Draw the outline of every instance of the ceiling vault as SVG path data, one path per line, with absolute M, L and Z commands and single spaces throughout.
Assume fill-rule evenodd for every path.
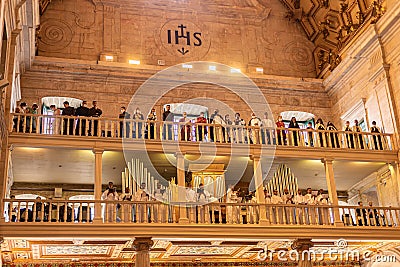
M 341 51 L 361 30 L 372 24 L 376 23 L 385 12 L 385 8 L 386 0 L 280 0 L 288 10 L 286 17 L 288 20 L 300 23 L 304 30 L 309 40 L 315 43 L 314 58 L 318 77 L 322 78 L 327 76 L 341 61 Z

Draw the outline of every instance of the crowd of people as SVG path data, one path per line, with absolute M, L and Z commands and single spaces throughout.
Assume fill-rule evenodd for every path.
M 250 120 L 246 122 L 242 117 L 240 113 L 236 113 L 232 121 L 229 114 L 222 116 L 217 108 L 208 119 L 203 111 L 195 120 L 188 117 L 185 111 L 179 121 L 179 130 L 175 129 L 173 125 L 176 114 L 171 113 L 171 105 L 166 105 L 161 117 L 164 123 L 163 132 L 159 134 L 165 140 L 176 140 L 176 134 L 181 141 L 198 141 L 248 143 L 254 144 L 287 145 L 299 146 L 301 142 L 310 147 L 316 146 L 321 147 L 364 149 L 371 143 L 372 148 L 378 150 L 384 150 L 385 139 L 378 134 L 382 132 L 374 120 L 369 132 L 374 133 L 371 140 L 366 139 L 359 124 L 358 120 L 354 120 L 354 124 L 350 127 L 350 122 L 346 121 L 343 130 L 345 134 L 344 141 L 339 136 L 338 128 L 330 121 L 325 125 L 321 118 L 317 119 L 314 128 L 312 121 L 308 122 L 305 132 L 300 132 L 301 127 L 296 118 L 292 117 L 288 124 L 284 122 L 282 116 L 278 116 L 278 120 L 274 122 L 270 119 L 268 111 L 264 113 L 262 119 L 252 112 Z M 100 136 L 114 134 L 99 132 L 98 120 L 89 120 L 84 118 L 100 118 L 103 112 L 97 105 L 97 101 L 92 101 L 92 107 L 88 108 L 87 101 L 83 101 L 80 107 L 76 108 L 71 107 L 68 101 L 64 101 L 64 110 L 59 109 L 54 105 L 49 106 L 54 115 L 68 116 L 68 119 L 53 118 L 50 123 L 52 134 Z M 128 138 L 138 138 L 155 139 L 157 135 L 156 130 L 157 114 L 154 107 L 146 117 L 146 119 L 138 107 L 133 114 L 127 112 L 126 107 L 122 106 L 118 117 L 120 121 L 116 136 Z M 19 131 L 23 131 L 37 133 L 37 118 L 27 116 L 25 122 L 22 116 L 16 117 L 14 119 L 14 128 Z M 30 107 L 23 101 L 15 113 L 30 114 L 38 114 L 38 105 L 34 104 Z M 312 130 L 320 130 L 317 134 Z
M 252 224 L 259 222 L 261 209 L 257 205 L 258 201 L 255 193 L 239 189 L 235 190 L 234 185 L 229 185 L 224 199 L 217 200 L 201 183 L 195 190 L 191 185 L 187 186 L 185 197 L 187 218 L 190 222 L 203 223 L 212 222 L 234 224 L 248 223 Z M 133 195 L 128 187 L 120 194 L 113 183 L 109 183 L 101 198 L 107 203 L 103 209 L 103 220 L 109 222 L 167 223 L 175 222 L 177 215 L 173 205 L 168 205 L 171 200 L 167 191 L 161 188 L 161 184 L 158 184 L 154 192 L 150 195 L 146 190 L 146 184 L 142 183 L 137 191 Z M 287 224 L 308 225 L 312 224 L 329 225 L 334 224 L 333 211 L 327 192 L 323 189 L 315 190 L 308 188 L 304 191 L 299 189 L 296 194 L 291 194 L 286 187 L 280 194 L 278 190 L 273 189 L 271 194 L 268 190 L 264 190 L 264 194 L 266 218 L 273 224 Z M 8 216 L 10 221 L 15 222 L 19 221 L 38 222 L 65 222 L 93 221 L 92 205 L 75 206 L 75 204 L 55 203 L 51 199 L 43 200 L 39 196 L 35 199 L 32 207 L 24 204 L 20 206 L 12 202 L 15 196 L 11 196 L 8 206 Z M 393 226 L 392 219 L 387 220 L 389 210 L 378 210 L 371 201 L 365 208 L 360 200 L 357 208 L 347 209 L 343 207 L 341 211 L 341 217 L 344 224 L 348 226 Z M 226 210 L 214 214 L 215 210 L 210 209 L 207 204 L 222 202 Z

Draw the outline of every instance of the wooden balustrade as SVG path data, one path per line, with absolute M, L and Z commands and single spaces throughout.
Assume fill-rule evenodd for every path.
M 6 223 L 91 223 L 94 218 L 95 203 L 101 203 L 102 223 L 107 224 L 119 223 L 138 224 L 147 224 L 151 223 L 168 224 L 179 222 L 179 217 L 184 213 L 191 224 L 205 224 L 209 225 L 220 224 L 259 224 L 260 216 L 260 211 L 265 211 L 267 219 L 271 226 L 280 225 L 317 226 L 334 226 L 334 211 L 339 211 L 341 219 L 345 227 L 398 227 L 400 223 L 400 208 L 386 207 L 352 206 L 310 205 L 274 204 L 239 203 L 225 203 L 215 202 L 202 205 L 198 203 L 178 203 L 168 204 L 155 201 L 103 201 L 55 200 L 35 200 L 7 199 L 3 201 L 6 208 Z
M 105 138 L 123 138 L 127 140 L 146 139 L 155 140 L 197 142 L 207 142 L 237 144 L 258 144 L 274 146 L 300 147 L 368 150 L 397 150 L 393 134 L 361 132 L 337 131 L 327 131 L 286 128 L 272 128 L 253 126 L 228 125 L 173 122 L 148 121 L 129 119 L 114 119 L 106 118 L 84 117 L 55 116 L 32 114 L 18 114 L 11 114 L 13 124 L 12 131 L 17 133 L 68 136 L 79 136 Z

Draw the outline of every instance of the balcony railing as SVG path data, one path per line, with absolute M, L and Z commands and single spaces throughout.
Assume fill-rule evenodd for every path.
M 18 133 L 42 135 L 86 137 L 94 137 L 106 139 L 115 139 L 136 140 L 141 139 L 171 141 L 200 142 L 239 144 L 240 143 L 285 146 L 311 147 L 341 149 L 376 150 L 395 150 L 394 134 L 344 131 L 326 131 L 290 128 L 273 128 L 253 126 L 248 126 L 192 123 L 149 121 L 129 119 L 116 119 L 88 117 L 55 116 L 31 114 L 11 114 L 13 125 L 11 131 Z
M 384 207 L 378 207 L 315 205 L 310 205 L 238 203 L 221 203 L 217 202 L 198 205 L 200 203 L 178 203 L 174 205 L 153 201 L 142 202 L 138 201 L 118 201 L 38 200 L 5 199 L 4 202 L 6 223 L 18 224 L 71 223 L 88 223 L 113 224 L 117 223 L 136 224 L 149 224 L 153 223 L 164 224 L 174 224 L 179 223 L 179 218 L 183 216 L 192 224 L 212 225 L 216 224 L 233 225 L 241 224 L 254 225 L 260 224 L 260 218 L 264 217 L 270 222 L 271 226 L 280 225 L 315 226 L 322 225 L 334 226 L 335 213 L 338 212 L 341 220 L 345 227 L 398 227 L 400 223 L 400 208 Z M 101 218 L 95 221 L 95 208 L 101 209 Z M 260 216 L 265 213 L 265 216 Z

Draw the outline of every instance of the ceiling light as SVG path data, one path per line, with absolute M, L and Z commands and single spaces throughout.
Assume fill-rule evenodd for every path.
M 140 60 L 129 60 L 129 62 L 128 60 L 129 64 L 134 65 L 139 65 L 140 64 Z
M 216 66 L 212 65 L 210 65 L 209 68 L 209 70 L 214 71 L 216 71 Z
M 111 55 L 106 55 L 105 58 L 106 61 L 111 62 L 113 61 L 113 56 Z
M 261 67 L 257 67 L 256 69 L 256 73 L 257 72 L 263 73 L 263 68 Z
M 241 70 L 237 68 L 231 68 L 231 73 L 241 73 Z
M 189 69 L 193 68 L 193 65 L 187 64 L 182 64 L 182 68 L 186 68 Z

